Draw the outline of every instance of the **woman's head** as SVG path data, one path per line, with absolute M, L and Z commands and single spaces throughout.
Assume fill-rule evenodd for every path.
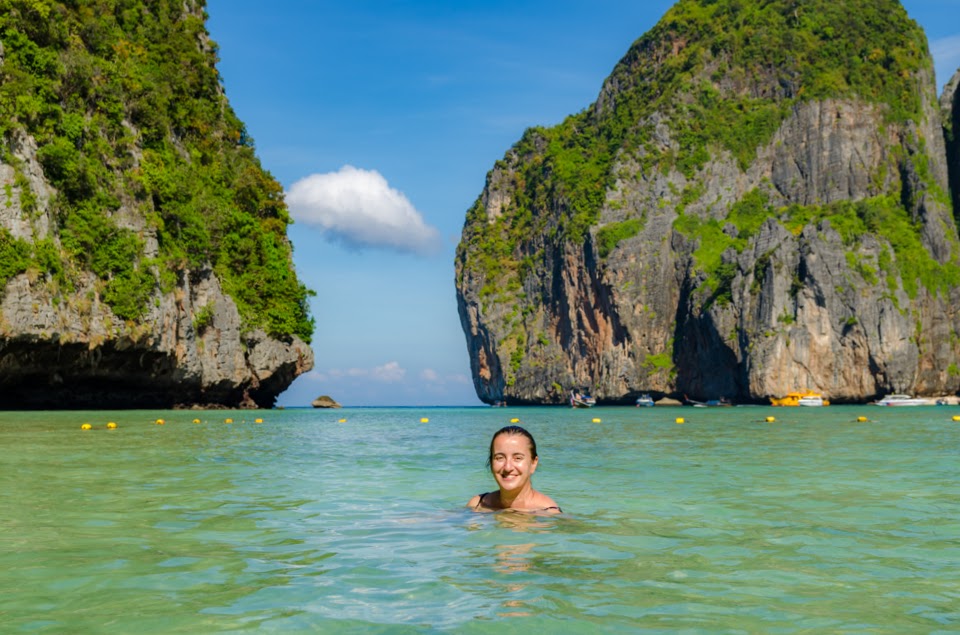
M 530 481 L 538 465 L 538 461 L 535 442 L 529 432 L 518 426 L 508 426 L 498 431 L 494 436 L 491 442 L 489 461 L 491 472 L 499 487 L 502 496 L 504 492 L 521 492 L 532 487 Z
M 530 432 L 520 426 L 514 425 L 510 425 L 502 428 L 495 433 L 491 439 L 487 462 L 487 466 L 491 467 L 494 453 L 494 445 L 498 437 L 502 435 L 520 436 L 525 437 L 529 444 L 529 451 L 531 460 L 537 459 L 537 454 L 536 443 Z

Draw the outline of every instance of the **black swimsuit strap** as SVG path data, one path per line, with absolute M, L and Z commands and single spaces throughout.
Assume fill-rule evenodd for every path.
M 479 509 L 483 504 L 483 500 L 487 495 L 493 492 L 487 492 L 479 495 L 479 499 L 475 509 Z M 545 511 L 555 509 L 562 513 L 562 509 L 558 506 L 549 506 L 538 511 Z

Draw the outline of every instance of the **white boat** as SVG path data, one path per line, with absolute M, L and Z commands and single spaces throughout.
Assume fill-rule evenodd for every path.
M 655 405 L 653 398 L 649 394 L 645 393 L 636 398 L 636 407 L 651 407 Z
M 931 399 L 913 397 L 903 394 L 889 394 L 873 403 L 880 406 L 922 406 L 935 405 L 935 401 Z
M 821 395 L 817 394 L 808 394 L 800 397 L 797 401 L 797 406 L 817 407 L 821 407 L 825 405 L 825 402 Z
M 586 408 L 593 407 L 596 403 L 595 399 L 585 391 L 577 391 L 575 390 L 571 392 L 570 404 L 574 408 Z
M 814 391 L 806 390 L 804 391 L 793 391 L 786 394 L 786 396 L 778 398 L 771 397 L 770 400 L 772 406 L 786 406 L 790 407 L 801 406 L 827 406 L 831 403 L 819 393 Z

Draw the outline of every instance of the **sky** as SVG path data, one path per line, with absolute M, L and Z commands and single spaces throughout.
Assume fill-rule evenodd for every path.
M 654 0 L 207 0 L 208 30 L 219 48 L 219 69 L 228 100 L 254 140 L 262 165 L 283 185 L 294 222 L 289 231 L 298 276 L 312 291 L 314 369 L 298 378 L 277 400 L 281 407 L 305 406 L 322 394 L 346 406 L 480 406 L 472 383 L 467 349 L 456 306 L 454 256 L 467 210 L 483 190 L 486 174 L 530 126 L 552 126 L 593 103 L 604 80 L 633 42 L 656 24 L 674 2 Z M 903 0 L 907 13 L 924 28 L 934 57 L 938 92 L 960 66 L 960 0 Z

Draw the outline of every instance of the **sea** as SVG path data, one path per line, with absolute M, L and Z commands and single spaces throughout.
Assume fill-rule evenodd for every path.
M 349 408 L 335 410 L 0 412 L 0 633 L 960 633 L 960 406 L 888 408 L 866 405 L 817 408 L 734 407 L 722 408 L 661 407 Z M 496 488 L 485 462 L 492 434 L 510 423 L 525 426 L 537 439 L 540 460 L 533 485 L 556 500 L 565 513 L 557 516 L 473 512 L 464 506 L 472 496 Z

